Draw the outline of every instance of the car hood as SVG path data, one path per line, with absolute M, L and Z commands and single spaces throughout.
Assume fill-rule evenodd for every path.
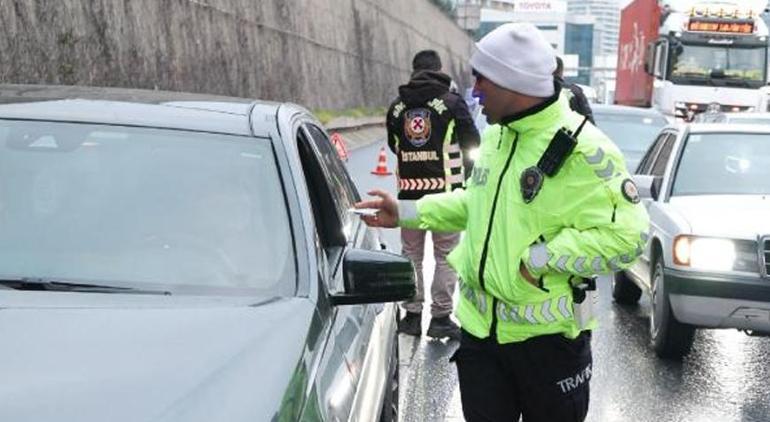
M 3 381 L 0 385 L 0 421 L 214 421 L 265 421 L 273 419 L 286 399 L 287 387 L 297 387 L 297 373 L 314 308 L 310 300 L 299 298 L 275 299 L 252 304 L 212 303 L 174 303 L 172 298 L 135 298 L 124 295 L 0 291 L 0 331 L 4 340 L 0 352 L 0 371 Z M 101 303 L 96 296 L 112 296 Z M 114 301 L 119 296 L 129 300 Z
M 671 197 L 669 201 L 670 206 L 684 218 L 690 226 L 692 234 L 745 239 L 756 239 L 757 235 L 770 234 L 770 197 L 759 195 L 696 195 L 690 196 Z

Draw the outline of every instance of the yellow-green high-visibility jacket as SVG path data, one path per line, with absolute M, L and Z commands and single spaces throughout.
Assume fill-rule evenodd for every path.
M 578 138 L 577 145 L 554 178 L 545 176 L 539 193 L 527 204 L 522 197 L 522 174 L 527 168 L 535 166 L 558 129 L 564 127 L 574 132 L 584 118 L 571 110 L 564 95 L 534 112 L 504 125 L 492 125 L 485 131 L 473 172 L 466 189 L 426 196 L 417 201 L 400 201 L 399 226 L 438 231 L 466 231 L 460 243 L 447 259 L 460 276 L 460 299 L 456 313 L 464 329 L 476 337 L 487 338 L 493 325 L 497 341 L 501 343 L 519 342 L 538 335 L 562 333 L 569 338 L 575 338 L 580 331 L 573 317 L 571 288 L 580 278 L 627 268 L 640 254 L 647 238 L 648 217 L 632 183 L 620 151 L 599 129 L 587 122 Z M 541 277 L 541 287 L 533 286 L 521 276 L 519 269 L 521 261 L 535 277 Z M 596 326 L 593 320 L 587 328 Z

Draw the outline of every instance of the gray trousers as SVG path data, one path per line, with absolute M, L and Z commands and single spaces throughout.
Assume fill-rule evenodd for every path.
M 458 278 L 456 272 L 446 263 L 446 256 L 458 245 L 460 238 L 460 233 L 446 233 L 432 232 L 433 251 L 436 264 L 431 287 L 432 302 L 431 307 L 431 316 L 436 317 L 442 317 L 451 314 L 453 306 L 452 298 Z M 411 259 L 416 270 L 416 295 L 410 300 L 403 303 L 403 308 L 410 312 L 418 313 L 422 312 L 424 297 L 423 264 L 426 231 L 401 228 L 402 254 Z

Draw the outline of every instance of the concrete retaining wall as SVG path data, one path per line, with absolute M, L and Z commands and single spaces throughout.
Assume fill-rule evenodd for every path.
M 433 48 L 441 53 L 445 69 L 464 87 L 469 80 L 467 63 L 472 43 L 471 39 L 427 0 L 15 0 L 0 0 L 0 82 L 75 84 L 147 88 L 210 93 L 297 102 L 309 107 L 340 108 L 387 105 L 395 94 L 395 87 L 408 79 L 412 55 L 420 49 Z

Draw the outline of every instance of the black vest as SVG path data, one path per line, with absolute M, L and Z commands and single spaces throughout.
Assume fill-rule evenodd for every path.
M 463 186 L 462 153 L 453 133 L 454 120 L 451 103 L 457 96 L 453 94 L 446 94 L 417 105 L 408 105 L 401 101 L 396 104 L 392 111 L 393 126 L 398 137 L 396 150 L 398 162 L 399 188 L 398 199 L 418 199 L 427 194 L 450 191 Z

